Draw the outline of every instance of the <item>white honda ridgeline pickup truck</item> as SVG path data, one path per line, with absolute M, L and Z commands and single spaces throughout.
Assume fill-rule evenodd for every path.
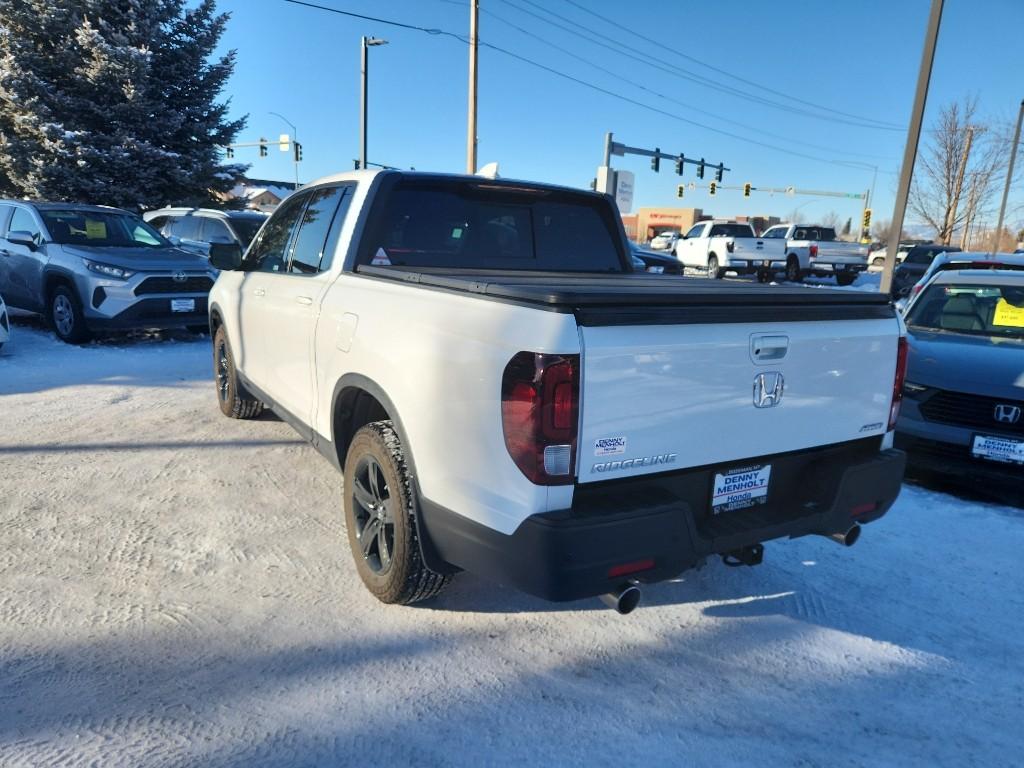
M 436 595 L 460 568 L 558 602 L 598 595 L 622 613 L 636 607 L 640 584 L 668 579 L 718 553 L 730 564 L 757 564 L 766 540 L 818 533 L 851 545 L 863 524 L 883 516 L 899 493 L 905 456 L 890 447 L 901 398 L 906 346 L 900 319 L 883 294 L 756 285 L 633 273 L 627 239 L 612 198 L 575 189 L 463 176 L 364 170 L 321 179 L 289 197 L 267 221 L 243 257 L 237 246 L 215 246 L 210 259 L 221 272 L 209 300 L 217 394 L 224 415 L 248 419 L 269 405 L 344 473 L 343 507 L 349 542 L 362 580 L 373 594 L 386 603 L 410 603 Z

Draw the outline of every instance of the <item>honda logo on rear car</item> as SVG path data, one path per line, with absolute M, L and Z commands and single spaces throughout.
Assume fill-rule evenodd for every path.
M 994 416 L 995 421 L 1008 424 L 1015 424 L 1020 420 L 1022 411 L 1021 407 L 1008 404 L 1000 404 L 995 407 Z
M 753 405 L 758 408 L 769 408 L 778 405 L 782 398 L 784 390 L 784 376 L 778 372 L 759 373 L 754 379 L 753 392 Z
M 178 271 L 172 274 L 173 280 L 178 283 L 183 283 L 187 281 L 187 275 L 182 271 Z

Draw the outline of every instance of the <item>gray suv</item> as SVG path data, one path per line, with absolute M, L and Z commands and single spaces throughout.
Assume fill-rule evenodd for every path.
M 0 200 L 0 290 L 10 306 L 46 315 L 59 338 L 70 343 L 84 342 L 94 330 L 185 327 L 195 331 L 207 330 L 207 296 L 216 276 L 205 258 L 176 247 L 136 215 L 120 209 L 64 203 L 46 203 Z

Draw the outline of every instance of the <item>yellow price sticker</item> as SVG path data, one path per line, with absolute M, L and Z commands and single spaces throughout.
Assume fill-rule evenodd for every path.
M 107 232 L 105 223 L 101 221 L 91 220 L 86 219 L 86 237 L 89 239 L 105 239 L 107 236 Z
M 993 321 L 993 325 L 999 326 L 1016 327 L 1024 327 L 1024 307 L 1018 307 L 1011 304 L 1004 298 L 1000 298 L 996 306 Z

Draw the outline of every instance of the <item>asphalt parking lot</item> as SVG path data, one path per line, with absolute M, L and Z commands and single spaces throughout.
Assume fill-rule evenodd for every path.
M 729 569 L 718 563 L 646 590 L 644 606 L 629 617 L 617 616 L 595 600 L 556 606 L 464 574 L 438 600 L 414 608 L 379 605 L 361 586 L 347 549 L 340 510 L 341 477 L 287 426 L 272 417 L 241 423 L 220 417 L 211 385 L 209 339 L 183 334 L 108 338 L 79 348 L 59 343 L 34 320 L 16 317 L 12 343 L 0 353 L 0 760 L 5 766 L 74 765 L 624 765 L 1014 765 L 1024 748 L 1019 722 L 1024 703 L 1019 639 L 1024 633 L 1024 514 L 908 485 L 896 506 L 848 551 L 822 538 L 771 542 L 761 567 Z

